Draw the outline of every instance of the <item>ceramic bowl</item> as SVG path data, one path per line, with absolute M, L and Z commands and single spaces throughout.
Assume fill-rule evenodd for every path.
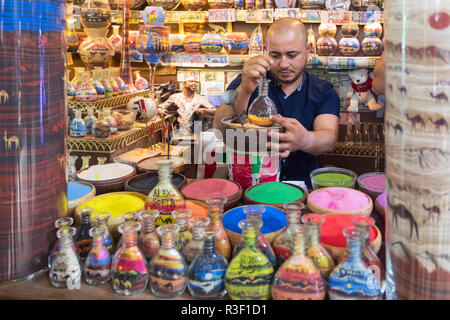
M 122 110 L 114 110 L 111 115 L 115 120 L 117 124 L 117 128 L 119 131 L 123 131 L 131 129 L 133 127 L 136 117 L 136 112 L 134 111 Z
M 159 156 L 157 157 L 146 158 L 140 161 L 136 164 L 137 174 L 145 173 L 158 173 L 158 167 L 156 162 L 160 160 L 167 160 L 167 156 Z M 185 161 L 182 157 L 172 156 L 169 158 L 173 161 L 172 168 L 172 173 L 183 173 L 186 169 L 186 165 Z
M 109 164 L 98 165 L 94 165 L 84 169 L 77 173 L 77 178 L 78 180 L 92 184 L 96 189 L 97 195 L 110 192 L 122 191 L 126 181 L 135 175 L 136 169 L 132 166 L 126 164 L 116 163 L 107 163 Z
M 373 204 L 372 200 L 369 196 L 362 192 L 354 189 L 338 187 L 332 187 L 328 188 L 323 188 L 315 190 L 308 195 L 307 204 L 308 209 L 312 212 L 320 214 L 340 214 L 355 215 L 359 214 L 366 215 L 370 215 L 373 208 Z
M 282 182 L 267 182 L 258 184 L 247 189 L 244 194 L 244 202 L 247 204 L 255 204 L 268 205 L 283 209 L 283 204 L 287 202 L 294 201 L 300 201 L 304 203 L 306 199 L 306 192 L 301 187 L 294 185 Z M 278 199 L 283 201 L 276 200 Z M 264 201 L 260 200 L 264 199 Z
M 160 156 L 161 152 L 159 151 L 155 151 L 148 148 L 136 148 L 132 150 L 125 153 L 121 154 L 114 159 L 114 161 L 118 161 L 121 163 L 127 164 L 135 167 L 138 162 L 144 159 L 145 159 L 153 157 Z
M 91 184 L 86 182 L 80 181 L 76 181 L 72 182 L 69 182 L 67 187 L 68 187 L 67 195 L 68 197 L 68 209 L 67 216 L 73 216 L 73 213 L 76 207 L 92 198 L 96 195 L 96 191 L 95 187 Z
M 383 193 L 379 195 L 376 199 L 375 203 L 375 207 L 377 211 L 383 219 L 385 219 L 386 201 L 386 194 L 384 191 Z
M 351 216 L 347 215 L 326 214 L 324 215 L 325 221 L 322 226 L 321 237 L 321 243 L 324 248 L 328 251 L 333 258 L 336 263 L 339 259 L 346 251 L 345 238 L 342 232 L 347 227 L 354 226 L 351 222 Z M 370 241 L 370 245 L 376 254 L 379 252 L 381 246 L 382 238 L 381 232 L 377 226 L 373 225 L 371 232 Z M 340 245 L 336 245 L 338 241 Z M 331 231 L 330 227 L 334 228 Z
M 108 193 L 96 196 L 89 200 L 84 202 L 76 207 L 74 214 L 75 225 L 80 225 L 81 221 L 81 217 L 80 213 L 81 209 L 89 207 L 94 209 L 94 210 L 91 216 L 91 221 L 94 226 L 96 223 L 95 214 L 102 212 L 110 212 L 111 216 L 108 222 L 108 226 L 109 230 L 115 239 L 119 239 L 119 235 L 117 228 L 120 224 L 124 222 L 122 216 L 124 213 L 132 211 L 139 211 L 144 209 L 146 196 L 140 193 L 124 191 L 120 192 L 116 192 Z M 125 201 L 128 205 L 123 205 Z
M 152 189 L 156 186 L 159 181 L 158 177 L 158 173 L 155 172 L 151 173 L 146 173 L 137 175 L 133 177 L 126 181 L 124 188 L 125 191 L 129 191 L 141 193 L 145 195 L 148 195 Z M 185 186 L 187 182 L 187 178 L 183 175 L 178 173 L 172 173 L 172 182 L 179 191 L 183 186 Z
M 284 212 L 278 208 L 272 206 L 264 205 L 265 209 L 266 209 L 262 216 L 263 223 L 262 230 L 263 235 L 265 236 L 270 244 L 282 230 L 286 225 L 286 216 Z M 224 213 L 223 218 L 223 225 L 229 237 L 232 246 L 235 247 L 239 242 L 242 236 L 242 232 L 238 225 L 239 221 L 246 219 L 246 215 L 243 210 L 247 206 L 240 206 L 229 210 Z

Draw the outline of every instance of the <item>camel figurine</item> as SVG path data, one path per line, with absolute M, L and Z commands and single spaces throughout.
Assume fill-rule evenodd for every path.
M 1 104 L 5 104 L 9 101 L 9 97 L 8 93 L 4 90 L 1 90 L 0 93 L 0 102 Z
M 6 147 L 7 151 L 11 151 L 12 149 L 12 142 L 16 143 L 15 144 L 15 150 L 19 150 L 20 148 L 19 140 L 17 136 L 12 136 L 8 138 L 6 129 L 4 132 L 5 149 Z

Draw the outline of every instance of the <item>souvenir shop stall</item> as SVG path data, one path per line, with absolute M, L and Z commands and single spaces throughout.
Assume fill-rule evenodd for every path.
M 154 299 L 311 300 L 450 299 L 449 143 L 450 43 L 442 40 L 450 37 L 450 4 L 436 0 L 245 0 L 17 0 L 0 7 L 0 70 L 0 129 L 5 134 L 0 149 L 0 299 Z M 212 130 L 214 114 L 221 104 L 234 105 L 238 92 L 227 89 L 249 57 L 267 54 L 266 31 L 274 21 L 284 17 L 300 19 L 307 29 L 307 72 L 332 83 L 340 99 L 339 139 L 334 149 L 319 156 L 319 168 L 310 172 L 312 188 L 303 181 L 280 180 L 280 158 L 245 137 L 241 142 L 237 132 L 252 133 L 257 141 L 267 141 L 267 130 L 284 130 L 268 118 L 278 111 L 269 96 L 267 79 L 259 83 L 258 95 L 246 112 L 220 120 L 226 132 L 220 139 Z M 372 91 L 373 69 L 378 59 L 385 59 L 385 96 Z

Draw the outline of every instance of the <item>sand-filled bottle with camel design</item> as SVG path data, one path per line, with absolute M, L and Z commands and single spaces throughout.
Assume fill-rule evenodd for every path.
M 158 212 L 154 210 L 143 210 L 140 214 L 140 216 L 143 221 L 143 231 L 139 237 L 139 247 L 143 253 L 148 262 L 150 262 L 151 258 L 156 255 L 160 247 L 160 242 L 155 230 L 155 221 L 158 216 Z
M 179 230 L 179 226 L 176 224 L 166 224 L 158 227 L 157 232 L 161 239 L 161 246 L 157 254 L 152 259 L 149 265 L 150 281 L 150 287 L 151 291 L 155 296 L 164 298 L 175 297 L 181 295 L 185 291 L 187 279 L 187 267 L 184 259 L 180 252 L 175 247 L 175 243 L 176 235 Z
M 105 246 L 112 256 L 113 255 L 115 251 L 114 246 L 114 240 L 108 228 L 108 222 L 111 216 L 112 215 L 108 212 L 100 212 L 94 215 L 95 219 L 99 228 L 103 227 L 107 228 L 105 229 L 104 238 L 104 242 Z
M 258 233 L 254 224 L 250 221 L 246 220 L 242 220 L 239 225 L 243 231 L 244 241 L 244 246 L 236 256 L 232 259 L 226 272 L 225 279 L 226 288 L 230 297 L 234 300 L 268 300 L 271 296 L 271 292 L 272 280 L 274 272 L 273 266 L 265 254 L 258 249 L 256 244 Z
M 272 298 L 275 300 L 322 300 L 325 296 L 325 289 L 323 280 L 319 270 L 314 264 L 305 254 L 304 235 L 303 225 L 297 224 L 292 224 L 287 231 L 294 240 L 293 245 L 293 251 L 291 256 L 286 260 L 282 264 L 275 274 L 272 287 Z
M 111 278 L 111 256 L 108 250 L 105 245 L 104 239 L 107 228 L 105 225 L 100 227 L 95 227 L 90 230 L 90 234 L 93 239 L 93 244 L 91 249 L 85 261 L 84 266 L 84 272 L 85 280 L 88 284 L 95 285 L 100 285 L 108 282 Z
M 210 219 L 210 224 L 217 226 L 219 228 L 220 232 L 216 239 L 216 245 L 218 253 L 222 255 L 228 261 L 230 260 L 232 251 L 231 244 L 222 222 L 223 211 L 224 205 L 227 200 L 223 197 L 210 197 L 205 201 L 208 205 L 208 212 Z
M 137 245 L 137 233 L 141 228 L 141 224 L 138 222 L 133 222 L 129 221 L 119 225 L 119 231 L 122 233 L 123 243 L 117 250 L 113 257 L 111 269 L 113 284 L 113 288 L 116 293 L 120 295 L 134 295 L 144 291 L 147 285 L 149 275 L 148 272 L 146 259 Z

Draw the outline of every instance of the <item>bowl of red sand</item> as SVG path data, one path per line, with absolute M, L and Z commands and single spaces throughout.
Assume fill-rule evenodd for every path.
M 324 216 L 325 220 L 321 229 L 321 245 L 328 251 L 335 261 L 338 261 L 341 256 L 345 253 L 346 247 L 346 239 L 342 231 L 347 227 L 353 226 L 351 220 L 354 215 L 336 214 L 326 214 Z M 370 231 L 370 245 L 376 254 L 380 250 L 382 239 L 381 231 L 374 225 Z

